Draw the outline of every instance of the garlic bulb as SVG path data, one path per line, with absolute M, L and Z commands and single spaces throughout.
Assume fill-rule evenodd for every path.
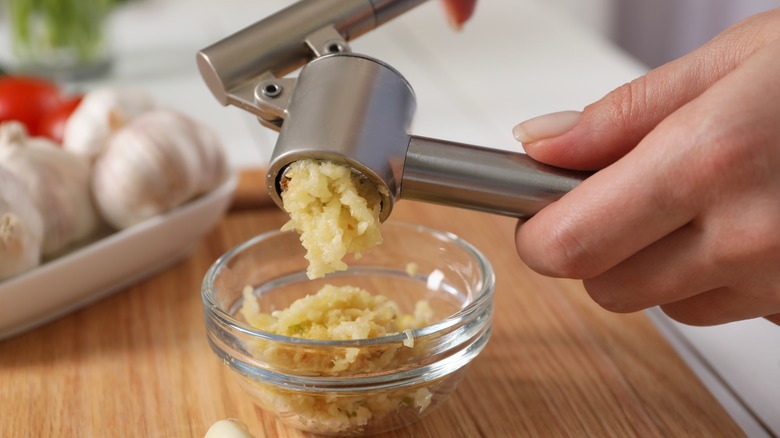
M 214 133 L 189 117 L 169 109 L 158 109 L 146 113 L 134 119 L 111 137 L 105 149 L 95 161 L 92 172 L 92 189 L 95 201 L 104 219 L 118 229 L 123 229 L 157 214 L 167 211 L 218 186 L 227 177 L 227 160 L 220 143 Z
M 43 218 L 44 230 L 42 251 L 44 256 L 56 255 L 70 245 L 88 237 L 98 228 L 99 218 L 91 200 L 89 184 L 89 166 L 86 160 L 60 148 L 46 139 L 28 137 L 24 126 L 17 122 L 7 122 L 0 125 L 0 164 L 4 165 L 20 179 L 29 191 L 31 199 Z
M 38 210 L 34 205 L 24 184 L 9 170 L 0 165 L 0 280 L 8 278 L 40 264 L 43 236 L 43 220 Z
M 77 154 L 93 160 L 105 146 L 112 133 L 122 127 L 125 123 L 157 106 L 155 99 L 149 94 L 141 90 L 114 88 L 95 89 L 85 94 L 80 104 L 69 118 L 65 126 L 63 137 L 63 148 Z

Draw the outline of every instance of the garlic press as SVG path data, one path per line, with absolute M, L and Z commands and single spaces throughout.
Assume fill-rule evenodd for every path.
M 199 51 L 196 57 L 200 74 L 215 98 L 223 105 L 232 105 L 254 114 L 262 125 L 279 132 L 269 164 L 266 179 L 267 190 L 275 203 L 281 207 L 282 180 L 288 164 L 303 159 L 327 160 L 346 165 L 375 184 L 382 197 L 380 220 L 386 221 L 397 199 L 410 199 L 459 207 L 527 219 L 572 189 L 587 177 L 588 173 L 557 168 L 537 162 L 525 154 L 413 135 L 411 127 L 416 107 L 415 93 L 407 80 L 393 67 L 373 57 L 352 52 L 348 42 L 422 4 L 425 0 L 303 0 L 279 11 Z M 296 77 L 289 74 L 299 69 Z

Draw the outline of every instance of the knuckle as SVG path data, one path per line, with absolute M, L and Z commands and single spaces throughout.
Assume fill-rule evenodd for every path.
M 606 100 L 607 110 L 613 123 L 617 124 L 620 128 L 629 129 L 642 119 L 644 111 L 647 106 L 648 82 L 646 76 L 641 76 L 615 89 L 608 94 Z
M 741 210 L 740 214 L 750 218 L 750 222 L 734 220 L 713 226 L 716 230 L 712 232 L 712 240 L 728 246 L 729 251 L 718 251 L 708 257 L 714 270 L 722 272 L 734 272 L 736 266 L 746 272 L 773 272 L 774 268 L 780 260 L 780 239 L 777 235 L 777 222 L 780 217 L 780 205 L 774 206 L 767 202 L 757 203 L 750 205 Z M 751 278 L 751 282 L 758 282 L 768 277 L 764 275 Z M 774 279 L 770 279 L 768 283 L 774 283 Z M 762 210 L 768 208 L 775 211 Z
M 581 279 L 591 276 L 593 272 L 592 263 L 593 257 L 583 240 L 578 237 L 577 232 L 566 226 L 562 226 L 556 228 L 551 235 L 547 260 L 547 270 L 556 276 L 568 278 Z
M 708 117 L 704 117 L 689 131 L 695 147 L 690 151 L 696 154 L 698 175 L 704 178 L 718 176 L 718 181 L 707 180 L 700 183 L 727 182 L 731 184 L 753 184 L 769 175 L 775 174 L 776 169 L 773 164 L 777 153 L 776 142 L 771 141 L 776 128 L 769 127 L 763 128 L 758 124 L 747 124 L 727 114 L 719 114 Z
M 626 287 L 615 287 L 615 285 L 599 278 L 582 281 L 587 292 L 593 301 L 606 310 L 615 313 L 632 313 L 643 309 L 643 307 L 633 302 L 626 293 Z
M 706 306 L 690 306 L 683 302 L 678 302 L 660 306 L 661 310 L 670 318 L 680 323 L 692 326 L 708 326 L 720 324 L 728 321 L 728 319 L 723 317 L 719 312 L 714 311 Z

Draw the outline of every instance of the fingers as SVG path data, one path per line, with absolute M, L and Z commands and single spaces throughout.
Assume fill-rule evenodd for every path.
M 476 0 L 442 0 L 446 15 L 451 26 L 456 30 L 460 30 L 462 26 L 473 14 L 476 4 Z
M 585 287 L 592 299 L 607 310 L 623 313 L 632 312 L 659 305 L 670 317 L 685 324 L 701 326 L 718 324 L 780 313 L 780 287 L 771 263 L 756 261 L 748 254 L 724 257 L 718 254 L 715 246 L 729 238 L 722 233 L 712 232 L 695 225 L 689 225 L 634 255 L 607 272 L 584 282 Z M 739 254 L 753 245 L 744 242 L 735 252 Z M 730 245 L 738 248 L 738 242 Z
M 672 318 L 683 323 L 700 326 L 717 324 L 769 315 L 766 319 L 780 324 L 780 309 L 780 277 L 775 268 L 780 256 L 780 247 L 772 240 L 773 226 L 765 224 L 751 236 L 735 227 L 732 220 L 724 220 L 716 226 L 688 225 L 634 255 L 603 274 L 583 282 L 592 299 L 608 310 L 621 313 L 632 312 L 658 305 Z M 740 221 L 755 215 L 757 209 L 749 207 L 750 201 L 742 205 L 735 204 L 734 218 Z M 725 254 L 719 247 L 724 243 L 730 252 Z M 756 243 L 754 237 L 766 236 L 761 243 Z M 776 211 L 773 217 L 780 217 Z
M 697 326 L 707 326 L 754 318 L 769 312 L 778 312 L 780 309 L 777 305 L 773 308 L 768 308 L 766 301 L 750 299 L 737 291 L 725 287 L 708 291 L 683 300 L 661 306 L 662 310 L 673 319 L 685 324 Z M 780 313 L 773 315 L 767 316 L 766 319 L 780 325 Z
M 605 273 L 584 281 L 585 288 L 593 299 L 607 310 L 623 313 L 636 311 L 657 305 L 679 301 L 720 286 L 724 283 L 724 279 L 713 266 L 713 261 L 707 254 L 709 243 L 706 238 L 706 233 L 698 226 L 688 225 L 630 257 Z M 691 272 L 706 272 L 708 275 L 690 275 Z
M 767 320 L 780 322 L 780 275 L 776 268 L 780 260 L 780 241 L 775 228 L 780 219 L 780 173 L 780 125 L 776 122 L 780 109 L 780 92 L 774 72 L 780 71 L 780 38 L 765 47 L 701 95 L 666 118 L 627 155 L 590 178 L 560 200 L 540 212 L 517 231 L 518 251 L 531 267 L 545 274 L 581 278 L 593 299 L 611 311 L 628 312 L 658 305 L 675 320 L 694 325 L 709 325 L 769 315 Z
M 724 194 L 731 193 L 733 199 L 739 199 L 747 189 L 755 189 L 761 197 L 775 181 L 775 163 L 780 164 L 780 151 L 773 142 L 780 140 L 776 118 L 780 94 L 774 73 L 780 68 L 780 39 L 753 53 L 752 57 L 697 97 L 664 118 L 624 156 L 592 176 L 558 201 L 545 208 L 518 230 L 516 237 L 519 255 L 532 269 L 549 276 L 589 279 L 605 273 L 623 261 L 699 217 L 715 216 L 713 206 L 720 204 L 727 210 L 730 204 Z M 718 251 L 731 251 L 724 242 Z M 774 205 L 776 197 L 765 197 Z M 581 120 L 570 133 L 582 126 Z
M 546 207 L 517 230 L 516 239 L 518 254 L 534 270 L 548 276 L 588 279 L 603 273 L 639 251 L 692 221 L 702 209 L 701 187 L 690 183 L 690 155 L 696 153 L 677 148 L 686 138 L 697 136 L 681 121 L 670 120 L 669 124 L 678 124 L 682 126 L 652 133 L 631 153 L 613 165 L 596 173 L 558 201 Z
M 537 128 L 551 118 L 560 120 L 562 115 L 572 112 L 557 113 L 529 120 L 515 127 L 513 133 L 529 155 L 540 161 L 557 166 L 582 170 L 596 170 L 610 165 L 629 152 L 663 120 L 676 110 L 699 95 L 717 79 L 712 73 L 714 69 L 703 64 L 703 60 L 696 58 L 686 58 L 653 71 L 614 90 L 598 101 L 586 107 L 578 116 L 571 126 L 564 124 L 558 125 L 559 130 Z M 570 116 L 568 122 L 574 121 L 574 117 Z
M 692 224 L 686 226 L 630 257 L 602 275 L 584 281 L 585 287 L 592 299 L 607 310 L 623 313 L 632 312 L 659 305 L 673 319 L 689 325 L 705 326 L 769 315 L 768 320 L 778 323 L 780 319 L 771 315 L 780 313 L 780 276 L 776 272 L 775 266 L 780 257 L 780 249 L 767 238 L 763 244 L 754 244 L 751 238 L 730 225 L 731 220 L 719 226 L 709 227 Z M 739 221 L 755 212 L 749 208 L 737 205 Z M 725 254 L 717 247 L 723 243 L 733 252 Z M 771 231 L 772 227 L 764 226 L 759 236 Z M 740 234 L 739 241 L 732 241 L 735 234 Z M 769 255 L 768 260 L 755 254 Z
M 780 205 L 775 198 L 780 186 L 778 181 L 760 180 L 759 187 L 766 187 L 766 192 L 748 190 L 721 194 L 725 199 L 724 204 L 717 206 L 723 211 L 715 211 L 704 219 L 698 219 L 661 239 L 623 261 L 604 273 L 583 282 L 592 298 L 604 308 L 617 312 L 631 312 L 661 304 L 667 313 L 678 321 L 694 325 L 710 325 L 780 313 L 780 273 L 775 269 L 780 259 L 780 238 L 776 238 L 776 225 L 780 217 Z

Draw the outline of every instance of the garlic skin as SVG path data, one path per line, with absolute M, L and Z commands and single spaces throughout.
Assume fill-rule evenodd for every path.
M 24 184 L 9 170 L 0 165 L 0 280 L 6 279 L 39 265 L 41 260 L 41 251 L 44 229 L 43 220 L 40 213 L 34 205 Z
M 92 191 L 97 206 L 104 219 L 117 229 L 123 229 L 182 204 L 187 201 L 216 187 L 227 178 L 228 172 L 226 155 L 216 135 L 209 129 L 181 113 L 168 109 L 158 109 L 146 113 L 134 119 L 111 137 L 105 149 L 97 158 L 92 169 Z
M 63 148 L 76 154 L 85 157 L 91 161 L 102 151 L 112 133 L 134 118 L 159 106 L 153 96 L 144 91 L 133 89 L 109 88 L 101 88 L 86 93 L 83 97 L 81 102 L 66 123 L 63 138 Z
M 89 184 L 89 165 L 84 159 L 62 149 L 47 139 L 35 137 L 28 137 L 24 126 L 17 122 L 12 121 L 0 124 L 0 164 L 4 166 L 18 177 L 28 190 L 30 198 L 43 218 L 44 229 L 42 251 L 44 257 L 57 256 L 70 245 L 87 238 L 95 232 L 99 224 L 99 218 L 92 202 Z

